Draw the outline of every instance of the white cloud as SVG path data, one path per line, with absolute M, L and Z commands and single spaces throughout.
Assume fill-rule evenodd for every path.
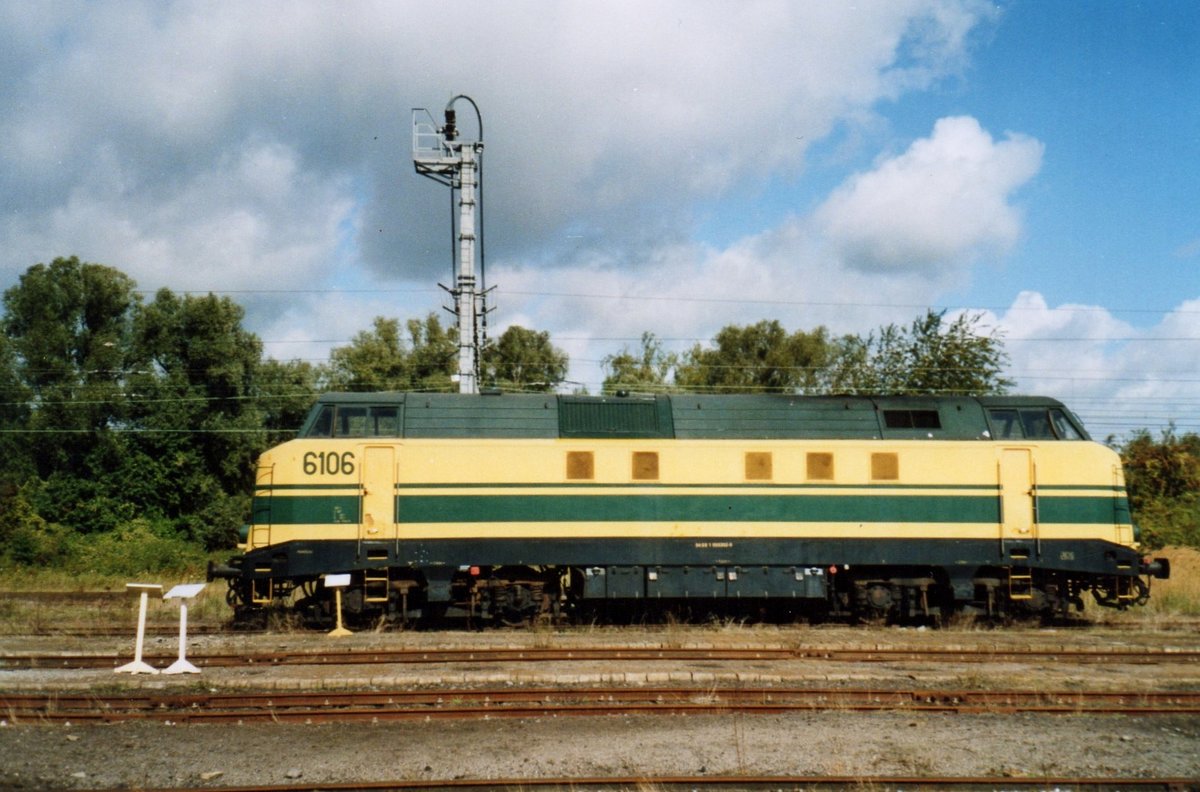
M 1121 320 L 1101 306 L 1068 304 L 1051 307 L 1040 293 L 1023 291 L 1001 316 L 988 315 L 988 320 L 1003 330 L 1018 391 L 1059 397 L 1083 417 L 1094 437 L 1121 436 L 1143 427 L 1155 431 L 1173 421 L 1184 431 L 1200 431 L 1200 375 L 1200 299 L 1181 303 L 1153 326 L 1142 328 Z
M 816 220 L 848 266 L 863 271 L 912 271 L 930 273 L 962 265 L 983 251 L 1006 251 L 1020 237 L 1021 213 L 1010 203 L 1011 194 L 1035 175 L 1040 168 L 1043 146 L 1031 137 L 1010 133 L 1003 142 L 995 142 L 973 117 L 955 117 L 938 120 L 931 136 L 914 142 L 902 155 L 880 161 L 870 172 L 858 174 L 832 194 L 817 211 Z
M 143 289 L 206 290 L 226 291 L 318 287 L 327 281 L 330 267 L 339 261 L 352 205 L 347 185 L 336 180 L 322 180 L 300 169 L 294 152 L 280 144 L 252 141 L 228 152 L 207 171 L 180 185 L 138 187 L 139 177 L 105 150 L 86 180 L 76 184 L 64 201 L 36 223 L 23 216 L 9 217 L 4 233 L 10 255 L 20 255 L 31 264 L 61 254 L 78 254 L 83 258 L 110 264 L 134 276 Z
M 502 316 L 506 299 L 518 299 L 526 319 L 535 327 L 555 327 L 554 337 L 574 339 L 560 345 L 571 355 L 573 380 L 596 392 L 603 378 L 600 360 L 626 346 L 637 348 L 637 339 L 647 330 L 664 339 L 666 348 L 681 352 L 696 343 L 706 344 L 724 325 L 753 323 L 761 319 L 778 319 L 788 330 L 811 330 L 822 324 L 836 334 L 864 331 L 885 323 L 910 321 L 928 302 L 930 294 L 928 280 L 912 273 L 870 274 L 847 268 L 829 257 L 807 219 L 793 217 L 777 228 L 741 240 L 721 250 L 695 245 L 664 246 L 638 271 L 623 270 L 599 263 L 546 269 L 501 265 L 493 270 Z M 863 295 L 883 295 L 877 301 L 865 300 Z
M 492 282 L 501 285 L 500 297 L 515 291 L 534 326 L 556 328 L 555 334 L 574 339 L 572 376 L 595 391 L 602 379 L 599 359 L 620 349 L 622 338 L 631 347 L 644 330 L 670 340 L 666 347 L 681 350 L 712 338 L 723 325 L 778 318 L 790 331 L 825 326 L 835 334 L 864 333 L 883 324 L 909 322 L 964 276 L 976 248 L 989 232 L 981 225 L 964 237 L 961 227 L 947 231 L 940 223 L 922 222 L 921 212 L 907 214 L 908 223 L 880 216 L 863 220 L 864 233 L 899 233 L 909 248 L 939 251 L 938 270 L 901 266 L 867 269 L 860 258 L 847 254 L 838 238 L 830 241 L 831 217 L 862 200 L 860 190 L 874 182 L 888 181 L 898 202 L 919 162 L 940 176 L 922 183 L 924 205 L 943 208 L 962 200 L 963 179 L 945 175 L 957 160 L 973 179 L 1002 169 L 1012 172 L 1013 150 L 994 143 L 972 118 L 938 121 L 932 136 L 913 144 L 907 155 L 884 161 L 870 174 L 857 176 L 835 190 L 830 200 L 808 217 L 794 216 L 777 226 L 739 240 L 721 250 L 694 244 L 665 244 L 648 253 L 648 260 L 635 270 L 625 270 L 604 259 L 550 267 L 522 267 L 509 262 L 493 267 Z M 987 179 L 987 187 L 972 187 L 975 208 L 998 203 L 1002 215 L 1008 187 L 1025 179 L 1011 175 Z M 1021 140 L 1018 153 L 1041 152 L 1039 143 Z M 547 292 L 588 296 L 537 298 Z M 1009 217 L 1005 228 L 1016 234 L 1016 217 Z M 947 235 L 960 241 L 947 245 Z
M 454 91 L 467 91 L 480 102 L 486 123 L 489 243 L 492 253 L 541 263 L 613 249 L 627 267 L 665 237 L 683 238 L 690 202 L 772 174 L 800 172 L 807 147 L 847 117 L 868 113 L 874 102 L 925 86 L 962 66 L 966 34 L 995 13 L 982 3 L 932 0 L 817 6 L 770 0 L 736 4 L 680 1 L 653 4 L 597 2 L 460 3 L 452 14 L 417 5 L 374 2 L 329 5 L 264 2 L 252 6 L 137 3 L 91 5 L 67 15 L 37 4 L 7 9 L 12 58 L 0 61 L 6 90 L 0 102 L 0 211 L 14 242 L 0 256 L 0 271 L 9 279 L 37 260 L 94 250 L 138 279 L 158 276 L 159 268 L 229 275 L 177 240 L 198 240 L 219 230 L 227 256 L 244 256 L 239 269 L 248 284 L 268 267 L 277 279 L 286 275 L 297 228 L 311 228 L 319 200 L 356 202 L 352 214 L 362 222 L 356 263 L 383 277 L 442 271 L 445 199 L 410 171 L 408 107 L 426 105 L 436 110 Z M 246 209 L 241 197 L 212 187 L 244 153 L 248 140 L 285 149 L 295 170 L 285 183 L 300 220 Z M 126 234 L 134 245 L 155 239 L 158 266 L 144 270 L 113 242 Z M 559 246 L 566 228 L 579 229 L 585 245 Z M 203 198 L 208 203 L 170 216 L 170 207 Z M 147 235 L 148 209 L 159 228 Z

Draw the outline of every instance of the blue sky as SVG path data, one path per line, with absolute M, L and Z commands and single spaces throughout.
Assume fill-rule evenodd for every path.
M 1026 197 L 1028 227 L 1025 240 L 1005 270 L 1000 294 L 975 288 L 962 298 L 977 304 L 988 298 L 1006 300 L 1018 289 L 1032 289 L 1115 310 L 1164 311 L 1200 282 L 1200 257 L 1180 254 L 1196 242 L 1200 184 L 1196 177 L 1200 136 L 1200 72 L 1195 58 L 1196 33 L 1200 32 L 1200 5 L 1189 2 L 1134 2 L 1051 3 L 1023 2 L 1008 8 L 990 43 L 980 49 L 964 101 L 988 128 L 1018 128 L 1046 143 L 1044 167 Z M 1156 316 L 1132 314 L 1123 317 L 1141 326 L 1151 323 Z
M 1005 336 L 1018 389 L 1068 400 L 1099 436 L 1167 425 L 1200 431 L 1200 71 L 1192 50 L 1200 37 L 1200 5 L 1193 3 L 882 0 L 852 4 L 749 0 L 462 2 L 452 16 L 416 2 L 239 3 L 125 1 L 102 3 L 0 3 L 0 287 L 7 288 L 32 264 L 66 254 L 108 264 L 132 275 L 143 289 L 230 293 L 272 356 L 320 361 L 380 315 L 408 318 L 439 310 L 449 267 L 447 195 L 411 171 L 410 107 L 440 108 L 455 93 L 474 97 L 484 116 L 487 246 L 495 332 L 513 323 L 544 330 L 571 356 L 571 381 L 595 392 L 604 374 L 602 360 L 651 330 L 679 350 L 709 339 L 723 326 L 777 318 L 788 328 L 864 333 L 890 322 L 908 323 L 927 307 L 977 313 Z

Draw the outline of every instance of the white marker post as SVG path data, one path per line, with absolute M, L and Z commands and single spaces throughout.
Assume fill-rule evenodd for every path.
M 351 576 L 348 572 L 339 574 L 328 574 L 324 576 L 325 587 L 334 589 L 335 595 L 336 627 L 327 634 L 332 637 L 348 636 L 353 633 L 343 626 L 342 611 L 342 589 L 350 585 Z
M 159 671 L 142 660 L 148 599 L 148 594 L 153 591 L 157 594 L 161 594 L 162 586 L 157 584 L 130 583 L 126 585 L 127 591 L 140 594 L 139 612 L 135 648 L 135 657 L 132 662 L 114 669 L 114 672 L 135 674 L 139 673 L 158 674 Z
M 164 595 L 164 599 L 179 599 L 180 610 L 179 647 L 178 659 L 170 666 L 162 671 L 163 674 L 200 673 L 200 669 L 186 660 L 187 600 L 196 597 L 207 583 L 177 585 Z

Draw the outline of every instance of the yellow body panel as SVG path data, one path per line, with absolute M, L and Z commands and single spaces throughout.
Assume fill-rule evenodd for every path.
M 271 526 L 270 544 L 293 540 L 594 537 L 746 537 L 820 537 L 976 539 L 1018 538 L 1057 539 L 1098 539 L 1133 545 L 1130 524 L 1037 524 L 1033 512 L 1038 494 L 1052 487 L 1056 496 L 1095 496 L 1098 490 L 1123 493 L 1124 482 L 1118 456 L 1110 449 L 1092 442 L 890 441 L 852 440 L 724 440 L 420 439 L 390 440 L 295 440 L 268 451 L 262 458 L 259 497 L 284 492 L 295 497 L 336 492 L 363 498 L 363 523 Z M 1002 501 L 1005 525 L 995 523 L 703 522 L 588 522 L 582 513 L 578 522 L 477 522 L 398 525 L 381 516 L 397 495 L 447 495 L 461 487 L 463 495 L 570 495 L 589 488 L 607 495 L 776 495 L 802 491 L 803 495 L 993 496 Z M 594 477 L 585 481 L 568 479 L 567 453 L 591 452 Z M 658 480 L 634 480 L 633 453 L 657 453 Z M 746 454 L 770 454 L 770 481 L 747 481 Z M 810 481 L 807 461 L 809 453 L 833 456 L 832 480 Z M 872 480 L 872 455 L 895 454 L 896 480 Z M 264 545 L 265 531 L 251 530 L 250 547 Z

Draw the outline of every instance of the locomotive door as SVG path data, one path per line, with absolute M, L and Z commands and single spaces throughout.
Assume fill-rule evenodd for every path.
M 361 514 L 359 532 L 359 541 L 383 541 L 396 539 L 395 496 L 395 451 L 391 446 L 364 446 L 363 451 L 361 473 Z
M 1035 470 L 1030 449 L 1002 449 L 999 464 L 1000 508 L 1000 536 L 1002 544 L 1006 541 L 1034 542 L 1037 537 L 1036 492 Z

